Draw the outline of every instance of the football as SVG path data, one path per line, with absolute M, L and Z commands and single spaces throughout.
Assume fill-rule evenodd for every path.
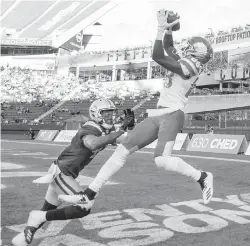
M 174 11 L 169 11 L 168 17 L 167 20 L 168 23 L 171 23 L 179 18 L 179 15 L 178 14 L 173 12 Z M 180 22 L 178 23 L 173 26 L 172 31 L 178 31 L 180 28 Z

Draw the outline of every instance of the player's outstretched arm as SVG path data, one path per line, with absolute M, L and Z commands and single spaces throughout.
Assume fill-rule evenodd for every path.
M 173 39 L 172 32 L 173 31 L 165 31 L 165 33 L 163 39 L 163 45 L 165 52 L 166 50 L 167 55 L 173 58 L 177 61 L 181 58 L 180 57 L 177 52 L 176 47 L 175 49 Z
M 164 50 L 162 42 L 162 36 L 161 36 L 160 40 L 159 38 L 156 39 L 154 44 L 153 51 L 152 59 L 160 65 L 166 69 L 174 73 L 184 76 L 181 66 L 173 57 L 164 55 Z M 159 31 L 158 29 L 158 34 L 160 34 L 161 32 L 161 30 Z M 162 31 L 162 35 L 164 33 Z
M 94 151 L 99 149 L 102 148 L 108 144 L 111 144 L 116 141 L 116 139 L 122 135 L 125 131 L 132 120 L 132 117 L 129 115 L 127 115 L 124 120 L 123 123 L 117 131 L 104 136 L 101 136 L 87 135 L 82 138 L 84 145 L 91 150 Z
M 103 147 L 108 144 L 112 144 L 117 138 L 121 136 L 124 132 L 124 131 L 119 130 L 121 131 L 111 133 L 105 136 L 101 136 L 99 137 L 92 135 L 88 135 L 83 137 L 83 142 L 86 147 L 93 151 L 97 150 Z
M 179 19 L 177 19 L 171 23 L 168 23 L 167 18 L 168 20 L 168 11 L 167 11 L 163 9 L 157 12 L 158 26 L 156 38 L 153 49 L 153 52 L 152 59 L 160 65 L 166 69 L 181 76 L 185 76 L 182 70 L 182 69 L 181 65 L 177 62 L 178 57 L 173 57 L 172 52 L 174 47 L 173 44 L 172 36 L 168 34 L 172 34 L 172 29 L 179 21 Z M 164 44 L 167 52 L 168 56 L 165 56 L 164 51 L 163 42 Z M 165 33 L 164 40 L 162 41 L 164 33 Z

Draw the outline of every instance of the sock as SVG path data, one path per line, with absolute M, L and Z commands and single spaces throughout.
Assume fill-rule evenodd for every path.
M 98 193 L 101 188 L 109 179 L 111 177 L 124 165 L 129 154 L 129 150 L 126 149 L 123 145 L 119 145 L 113 154 L 102 167 L 96 177 L 89 186 L 90 189 L 97 193 Z
M 201 174 L 200 179 L 196 182 L 203 183 L 201 182 L 205 180 L 204 179 L 208 176 L 206 172 L 201 172 Z
M 163 156 L 159 156 L 155 158 L 155 162 L 158 167 L 163 167 L 164 169 L 168 171 L 172 171 L 192 178 L 193 180 L 197 181 L 200 179 L 201 175 L 201 171 L 198 170 L 193 167 L 180 158 L 179 157 Z
M 41 211 L 46 211 L 53 210 L 57 208 L 57 206 L 56 206 L 52 204 L 51 204 L 45 200 L 42 209 L 41 207 Z M 46 223 L 44 222 L 40 224 L 37 229 L 39 229 Z
M 57 208 L 58 207 L 50 203 L 45 200 L 45 201 L 42 208 L 41 207 L 41 211 L 45 211 L 52 210 Z
M 84 209 L 86 208 L 81 208 L 80 206 L 76 206 L 72 205 L 60 209 L 56 209 L 48 211 L 47 210 L 46 216 L 46 220 L 49 221 L 60 220 L 64 220 L 80 218 L 87 216 L 90 212 L 90 208 L 89 210 Z

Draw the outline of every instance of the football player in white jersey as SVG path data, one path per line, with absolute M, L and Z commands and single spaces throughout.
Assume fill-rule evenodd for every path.
M 204 204 L 209 203 L 213 195 L 213 177 L 212 173 L 198 170 L 179 157 L 171 156 L 171 154 L 176 136 L 181 130 L 184 124 L 184 114 L 183 109 L 187 102 L 188 95 L 202 71 L 203 65 L 207 63 L 212 56 L 213 51 L 211 45 L 204 39 L 200 37 L 195 37 L 190 39 L 187 46 L 182 49 L 183 56 L 181 58 L 177 53 L 173 45 L 172 29 L 179 21 L 177 14 L 174 21 L 168 24 L 168 18 L 169 12 L 163 9 L 157 12 L 158 24 L 157 36 L 154 44 L 153 53 L 153 60 L 169 71 L 170 75 L 165 82 L 165 86 L 160 93 L 160 98 L 154 116 L 146 119 L 139 124 L 131 131 L 117 148 L 113 154 L 103 166 L 93 181 L 85 191 L 81 194 L 70 196 L 65 195 L 59 196 L 59 199 L 74 204 L 88 204 L 93 201 L 96 195 L 109 178 L 117 172 L 125 163 L 129 155 L 153 142 L 154 140 L 159 139 L 154 152 L 154 160 L 157 166 L 166 170 L 190 177 L 200 185 L 202 190 Z M 167 56 L 163 53 L 165 48 Z

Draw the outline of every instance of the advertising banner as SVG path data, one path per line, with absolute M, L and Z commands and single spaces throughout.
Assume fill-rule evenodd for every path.
M 61 44 L 61 48 L 63 48 L 70 51 L 78 51 L 82 49 L 86 49 L 86 48 L 90 42 L 91 39 L 92 41 L 93 35 L 84 35 L 82 30 L 76 34 L 68 40 L 62 45 Z
M 210 37 L 209 40 L 212 45 L 213 49 L 217 49 L 216 48 L 225 46 L 235 44 L 239 44 L 246 43 L 246 42 L 250 43 L 250 30 L 245 30 L 243 31 L 242 31 L 231 33 L 230 34 L 218 35 L 214 37 Z
M 1 46 L 11 46 L 9 45 L 18 46 L 47 46 L 51 47 L 52 45 L 52 40 L 48 40 L 30 39 L 1 39 L 0 42 Z
M 54 142 L 71 142 L 72 138 L 76 135 L 77 131 L 78 130 L 64 130 L 60 131 L 60 132 L 55 139 Z
M 74 50 L 78 51 L 80 50 L 82 46 L 83 36 L 83 31 L 80 31 L 80 32 L 76 34 L 68 40 L 62 45 L 61 44 L 61 48 L 63 48 L 70 51 L 74 51 Z
M 49 141 L 53 141 L 54 137 L 55 138 L 59 131 L 57 130 L 40 130 L 35 140 Z
M 176 137 L 174 145 L 173 150 L 179 150 L 183 149 L 186 150 L 190 142 L 190 141 L 189 137 L 187 133 L 178 133 Z
M 246 155 L 250 155 L 250 142 L 246 151 L 245 154 Z
M 187 151 L 209 152 L 212 153 L 225 153 L 232 154 L 245 153 L 247 148 L 247 143 L 246 139 L 244 135 L 234 135 L 212 134 L 194 134 L 187 148 Z

